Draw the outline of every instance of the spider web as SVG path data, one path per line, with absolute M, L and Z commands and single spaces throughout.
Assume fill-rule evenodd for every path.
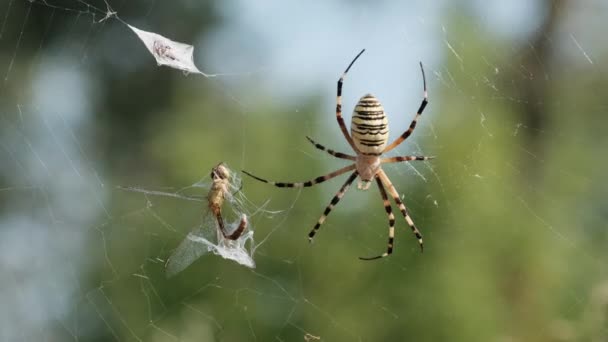
M 430 4 L 378 3 L 331 1 L 320 4 L 165 2 L 153 1 L 11 0 L 0 4 L 0 286 L 0 340 L 272 341 L 435 340 L 604 340 L 607 336 L 606 208 L 605 116 L 606 48 L 600 33 L 608 14 L 605 3 L 529 2 L 490 5 L 485 2 Z M 383 102 L 390 123 L 392 140 L 407 128 L 422 98 L 422 81 L 417 62 L 424 62 L 430 102 L 413 135 L 389 155 L 436 155 L 432 161 L 386 165 L 386 170 L 426 240 L 423 255 L 395 205 L 396 234 L 394 255 L 372 263 L 356 259 L 386 251 L 388 220 L 377 190 L 349 190 L 322 226 L 311 246 L 306 236 L 346 176 L 305 190 L 280 189 L 245 178 L 236 196 L 239 206 L 225 205 L 228 222 L 247 212 L 255 238 L 246 249 L 256 266 L 251 269 L 207 252 L 171 278 L 164 267 L 169 257 L 197 226 L 206 229 L 203 239 L 218 247 L 213 225 L 204 216 L 204 199 L 210 183 L 209 170 L 220 162 L 277 181 L 305 181 L 347 165 L 313 148 L 305 139 L 306 134 L 331 149 L 350 152 L 335 122 L 335 81 L 360 48 L 367 48 L 345 79 L 343 105 L 346 122 L 359 96 L 371 92 Z

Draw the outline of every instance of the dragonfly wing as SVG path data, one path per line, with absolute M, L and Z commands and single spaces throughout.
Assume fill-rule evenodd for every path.
M 166 271 L 167 277 L 171 277 L 184 270 L 198 259 L 209 251 L 209 247 L 197 242 L 195 237 L 203 237 L 200 230 L 188 234 L 188 235 L 175 250 L 168 260 L 166 266 Z

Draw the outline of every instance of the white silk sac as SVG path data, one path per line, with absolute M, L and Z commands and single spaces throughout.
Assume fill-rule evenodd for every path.
M 168 66 L 189 73 L 194 73 L 203 75 L 209 78 L 209 76 L 198 69 L 194 63 L 193 58 L 193 46 L 183 43 L 173 41 L 163 36 L 153 32 L 144 31 L 130 25 L 127 26 L 136 34 L 145 45 L 151 54 L 152 54 L 159 66 L 162 65 Z
M 255 268 L 255 262 L 253 259 L 253 247 L 254 243 L 253 236 L 250 223 L 247 227 L 247 231 L 236 240 L 225 239 L 218 229 L 218 227 L 213 224 L 206 222 L 201 229 L 189 233 L 185 239 L 180 243 L 166 263 L 166 274 L 168 278 L 172 277 L 186 269 L 204 255 L 210 252 L 225 259 L 234 261 L 249 268 Z M 240 220 L 226 223 L 230 232 L 236 229 Z M 217 242 L 213 241 L 212 234 L 209 234 L 208 228 L 212 228 L 216 232 Z M 249 240 L 249 246 L 246 245 Z

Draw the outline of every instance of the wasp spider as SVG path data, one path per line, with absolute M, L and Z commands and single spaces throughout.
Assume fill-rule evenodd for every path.
M 343 135 L 356 154 L 351 155 L 334 151 L 325 147 L 308 137 L 306 138 L 318 149 L 324 151 L 337 158 L 351 160 L 355 163 L 323 176 L 304 182 L 294 183 L 274 182 L 263 179 L 244 171 L 244 173 L 260 181 L 280 187 L 310 187 L 348 172 L 353 171 L 326 208 L 324 212 L 308 235 L 311 242 L 314 236 L 331 211 L 338 203 L 355 179 L 359 176 L 358 189 L 367 190 L 374 179 L 377 183 L 389 221 L 389 229 L 388 246 L 386 252 L 376 257 L 359 257 L 363 260 L 373 260 L 388 256 L 392 253 L 394 244 L 394 229 L 395 219 L 387 195 L 386 188 L 399 208 L 405 220 L 418 240 L 421 250 L 423 246 L 422 236 L 411 218 L 397 191 L 382 168 L 380 164 L 432 159 L 434 157 L 416 156 L 401 156 L 382 158 L 383 154 L 392 150 L 409 137 L 416 127 L 417 121 L 428 103 L 428 97 L 424 70 L 420 62 L 424 89 L 424 97 L 415 117 L 406 131 L 398 138 L 387 146 L 389 134 L 388 122 L 383 107 L 377 98 L 370 94 L 364 95 L 357 104 L 352 115 L 351 126 L 351 134 L 347 131 L 342 114 L 341 100 L 343 81 L 347 73 L 354 63 L 365 50 L 362 50 L 353 60 L 340 78 L 337 85 L 337 95 L 336 118 Z

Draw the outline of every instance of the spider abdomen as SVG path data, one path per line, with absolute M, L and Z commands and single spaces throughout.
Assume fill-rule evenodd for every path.
M 371 155 L 380 155 L 384 149 L 387 143 L 389 130 L 388 123 L 383 107 L 376 97 L 370 94 L 366 94 L 360 99 L 355 107 L 352 117 L 351 124 L 351 134 L 354 143 L 361 153 Z

